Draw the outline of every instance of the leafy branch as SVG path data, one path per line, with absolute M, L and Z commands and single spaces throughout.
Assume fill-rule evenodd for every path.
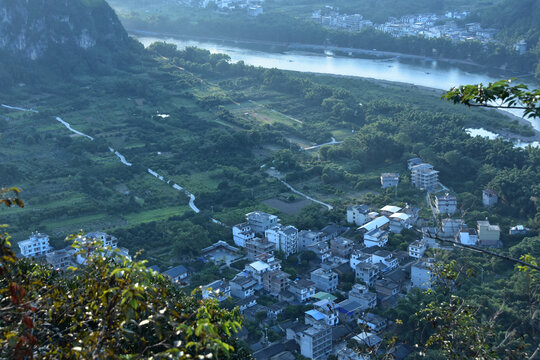
M 487 87 L 482 84 L 472 85 L 465 85 L 452 88 L 443 94 L 442 98 L 455 104 L 463 104 L 472 107 L 480 107 L 502 109 L 513 109 L 524 110 L 524 117 L 532 118 L 536 118 L 540 117 L 540 89 L 530 90 L 526 84 L 511 85 L 515 79 L 510 79 L 489 83 Z

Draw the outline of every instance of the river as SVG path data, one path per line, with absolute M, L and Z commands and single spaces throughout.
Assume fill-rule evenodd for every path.
M 190 40 L 168 37 L 136 36 L 145 47 L 156 41 L 164 41 L 175 44 L 181 49 L 191 45 L 208 50 L 212 53 L 225 53 L 229 55 L 232 61 L 243 61 L 247 64 L 267 68 L 275 68 L 287 70 L 360 77 L 405 83 L 443 90 L 447 90 L 452 87 L 464 84 L 488 83 L 493 82 L 505 77 L 505 75 L 497 76 L 480 71 L 475 71 L 473 67 L 468 68 L 434 60 L 415 60 L 396 57 L 381 59 L 369 59 L 340 56 L 327 56 L 322 54 L 294 51 L 278 52 L 255 50 L 213 41 Z M 540 119 L 530 120 L 534 128 L 540 132 Z M 516 112 L 512 114 L 520 116 Z

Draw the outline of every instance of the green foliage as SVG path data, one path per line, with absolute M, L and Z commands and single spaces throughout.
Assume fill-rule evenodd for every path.
M 457 88 L 453 88 L 444 94 L 442 98 L 455 104 L 464 104 L 470 107 L 475 106 L 499 108 L 507 108 L 520 109 L 524 110 L 524 116 L 531 118 L 540 117 L 540 89 L 533 90 L 529 91 L 528 86 L 523 84 L 511 85 L 513 79 L 509 80 L 501 80 L 494 83 L 489 83 L 488 87 L 482 84 L 461 86 Z
M 77 246 L 78 252 L 87 256 L 87 265 L 80 268 L 72 268 L 63 273 L 29 261 L 16 259 L 10 249 L 6 238 L 2 235 L 1 242 L 2 256 L 1 260 L 0 301 L 2 312 L 0 323 L 2 332 L 0 353 L 2 357 L 25 358 L 35 357 L 64 359 L 77 358 L 109 359 L 141 357 L 190 359 L 211 354 L 216 357 L 240 356 L 241 359 L 250 357 L 234 346 L 233 336 L 240 328 L 242 320 L 237 308 L 230 312 L 220 308 L 216 300 L 203 301 L 194 296 L 185 295 L 166 279 L 154 272 L 145 268 L 144 263 L 114 256 L 106 256 L 95 249 L 89 254 L 91 242 Z

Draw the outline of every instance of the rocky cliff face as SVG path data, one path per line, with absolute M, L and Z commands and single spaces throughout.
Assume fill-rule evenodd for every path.
M 66 49 L 79 53 L 88 50 L 110 51 L 127 46 L 129 39 L 127 34 L 114 12 L 104 0 L 0 0 L 0 51 L 30 60 L 37 60 L 61 49 L 63 54 Z

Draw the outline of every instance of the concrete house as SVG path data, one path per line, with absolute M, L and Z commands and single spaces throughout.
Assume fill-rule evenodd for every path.
M 229 283 L 231 291 L 232 296 L 243 299 L 254 295 L 257 282 L 256 280 L 247 274 L 243 273 L 240 273 Z
M 317 257 L 322 261 L 320 262 L 326 262 L 332 255 L 329 245 L 327 241 L 322 241 L 320 242 L 312 245 L 307 248 L 306 250 L 314 252 Z
M 355 224 L 358 226 L 362 226 L 370 220 L 369 215 L 370 210 L 369 206 L 361 204 L 363 205 L 352 205 L 347 208 L 347 222 L 351 224 Z
M 186 280 L 189 274 L 187 269 L 184 265 L 179 265 L 161 273 L 167 277 L 169 277 L 172 282 L 185 285 L 186 284 L 187 284 Z
M 337 237 L 337 238 L 331 240 L 330 242 L 330 246 L 332 254 L 332 255 L 344 258 L 349 258 L 349 257 L 353 250 L 354 243 L 352 240 L 341 237 Z
M 434 170 L 431 164 L 422 163 L 424 164 L 414 165 L 411 170 L 411 182 L 415 187 L 429 191 L 432 191 L 436 186 L 438 182 L 438 171 Z
M 337 310 L 334 302 L 328 299 L 324 299 L 314 303 L 314 309 L 305 312 L 305 323 L 309 325 L 324 324 L 328 326 L 335 326 L 339 323 L 338 310 Z
M 502 245 L 500 241 L 500 229 L 499 225 L 491 225 L 487 219 L 484 221 L 477 221 L 478 240 L 479 246 L 492 247 L 501 247 Z
M 459 233 L 459 242 L 466 245 L 470 245 L 474 246 L 477 245 L 478 241 L 478 234 L 476 230 L 477 229 L 468 228 L 467 226 L 463 226 L 465 227 L 462 227 Z
M 483 205 L 487 207 L 489 207 L 495 205 L 498 201 L 498 197 L 495 191 L 491 189 L 484 189 L 482 193 L 482 197 Z
M 380 228 L 376 228 L 364 234 L 364 245 L 367 247 L 371 247 L 376 246 L 383 247 L 387 244 L 388 240 L 388 232 Z
M 440 238 L 448 240 L 454 240 L 459 232 L 465 225 L 464 221 L 461 219 L 451 219 L 443 219 L 441 229 L 437 234 Z
M 434 276 L 431 269 L 433 265 L 434 261 L 433 259 L 421 259 L 412 265 L 411 270 L 411 279 L 412 287 L 416 287 L 425 290 L 427 290 L 431 288 L 434 278 Z
M 232 230 L 233 236 L 233 240 L 236 246 L 242 247 L 246 247 L 246 241 L 250 240 L 254 238 L 255 238 L 255 233 L 252 229 L 249 223 L 242 223 L 234 226 L 233 226 Z
M 387 268 L 382 272 L 387 272 L 392 270 L 398 267 L 398 261 L 393 255 L 391 252 L 384 250 L 377 250 L 376 252 L 371 255 L 371 263 L 374 264 L 380 263 L 384 264 Z
M 397 173 L 382 173 L 380 177 L 381 183 L 381 188 L 396 187 L 398 186 L 399 180 L 399 174 Z
M 361 325 L 366 325 L 370 330 L 375 332 L 377 333 L 385 329 L 387 325 L 387 320 L 384 318 L 375 314 L 371 313 L 367 313 L 364 317 L 360 317 L 357 322 Z
M 294 295 L 296 300 L 300 302 L 304 302 L 309 301 L 311 297 L 315 294 L 315 282 L 305 279 L 299 279 L 291 283 L 289 287 L 289 291 Z
M 246 214 L 246 218 L 248 223 L 251 227 L 252 230 L 258 234 L 264 234 L 266 230 L 267 230 L 278 225 L 279 219 L 277 216 L 269 214 L 260 211 L 257 211 Z
M 75 254 L 77 250 L 73 248 L 64 248 L 66 249 L 57 250 L 50 252 L 48 252 L 45 256 L 47 263 L 51 265 L 54 269 L 59 270 L 64 269 L 70 266 L 75 266 Z
M 377 304 L 377 297 L 375 293 L 369 291 L 368 287 L 364 285 L 360 284 L 354 284 L 348 295 L 348 299 L 357 302 L 361 307 L 363 311 L 370 309 L 375 308 Z
M 259 255 L 266 254 L 272 254 L 275 249 L 275 244 L 271 243 L 265 238 L 261 238 L 255 237 L 257 238 L 250 239 L 246 241 L 247 258 L 252 261 L 256 260 Z
M 38 233 L 32 233 L 29 239 L 22 241 L 17 242 L 22 256 L 27 258 L 45 255 L 53 250 L 49 243 L 49 235 Z
M 427 244 L 422 240 L 417 240 L 408 245 L 408 252 L 410 257 L 418 259 L 422 258 L 424 254 L 427 249 Z
M 406 228 L 410 228 L 410 224 L 411 216 L 405 213 L 399 212 L 398 213 L 392 214 L 390 217 L 390 224 L 389 228 L 390 232 L 398 234 L 402 232 L 402 230 Z
M 350 267 L 354 270 L 355 270 L 357 265 L 361 263 L 371 263 L 371 254 L 367 254 L 363 252 L 360 250 L 354 250 L 350 257 L 349 262 Z
M 287 255 L 294 254 L 298 252 L 298 229 L 295 227 L 290 225 L 288 226 L 284 226 L 278 225 L 266 230 L 265 231 L 265 236 L 269 242 L 274 243 L 276 250 L 281 250 Z
M 202 295 L 203 299 L 209 299 L 211 298 L 216 299 L 221 302 L 227 299 L 231 296 L 231 290 L 229 285 L 227 281 L 223 280 L 217 280 L 202 287 Z
M 333 292 L 337 289 L 338 283 L 338 274 L 331 270 L 327 270 L 320 268 L 311 272 L 311 281 L 315 282 L 315 287 L 320 290 L 326 292 Z
M 443 195 L 437 195 L 435 199 L 436 208 L 438 213 L 445 214 L 450 214 L 448 215 L 454 214 L 457 210 L 457 198 L 453 195 L 448 194 L 450 193 L 446 193 Z
M 382 278 L 384 279 L 379 279 L 375 281 L 374 286 L 378 297 L 381 301 L 385 301 L 394 296 L 398 294 L 401 289 L 399 284 L 387 278 Z
M 287 329 L 287 339 L 294 339 L 299 346 L 301 355 L 310 359 L 317 360 L 325 360 L 332 353 L 332 328 L 325 325 L 315 325 L 311 326 L 305 325 L 299 329 L 292 327 Z
M 308 250 L 309 247 L 319 243 L 324 240 L 323 239 L 324 235 L 322 232 L 309 230 L 302 230 L 298 232 L 298 251 L 303 251 Z
M 380 272 L 379 267 L 373 264 L 369 263 L 360 263 L 356 266 L 355 273 L 356 279 L 361 281 L 370 287 L 374 283 L 378 276 Z
M 262 277 L 263 283 L 263 288 L 273 296 L 277 296 L 283 291 L 288 289 L 290 281 L 290 275 L 280 270 L 265 272 Z

